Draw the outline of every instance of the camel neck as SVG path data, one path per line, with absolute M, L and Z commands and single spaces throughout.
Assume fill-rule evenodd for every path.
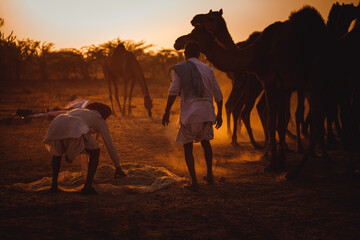
M 213 65 L 217 68 L 222 71 L 228 72 L 241 71 L 255 72 L 256 70 L 255 68 L 256 64 L 254 64 L 256 61 L 256 53 L 255 48 L 251 47 L 244 49 L 225 49 L 220 46 L 215 42 L 212 42 L 211 47 L 210 45 L 205 54 Z
M 146 83 L 145 78 L 141 70 L 140 70 L 138 78 L 141 89 L 144 97 L 149 96 L 149 94 L 148 87 Z
M 216 37 L 220 44 L 224 46 L 224 48 L 229 49 L 237 49 L 237 47 L 232 38 L 230 34 L 226 25 L 226 23 L 224 23 L 222 28 L 220 28 L 219 32 L 218 32 Z

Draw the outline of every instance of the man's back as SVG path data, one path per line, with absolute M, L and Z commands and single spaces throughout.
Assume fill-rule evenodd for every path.
M 201 77 L 204 87 L 204 94 L 200 97 L 192 94 L 186 97 L 184 95 L 184 87 L 180 78 L 175 72 L 173 73 L 171 86 L 169 90 L 169 95 L 181 95 L 180 116 L 180 122 L 183 124 L 205 122 L 209 121 L 214 122 L 215 120 L 215 115 L 213 103 L 213 97 L 216 102 L 220 101 L 223 97 L 219 86 L 217 82 L 213 71 L 211 67 L 203 63 L 196 58 L 191 58 L 187 60 L 195 64 L 200 73 Z

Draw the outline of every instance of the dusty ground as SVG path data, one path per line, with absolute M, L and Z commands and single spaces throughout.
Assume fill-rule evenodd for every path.
M 319 158 L 313 158 L 296 181 L 286 181 L 284 174 L 276 175 L 262 172 L 267 162 L 260 159 L 262 152 L 253 150 L 245 134 L 240 139 L 240 147 L 234 149 L 225 135 L 225 128 L 215 132 L 215 139 L 212 143 L 214 154 L 214 168 L 218 183 L 214 186 L 208 186 L 201 180 L 200 192 L 191 192 L 185 189 L 179 184 L 174 184 L 163 190 L 146 194 L 137 194 L 82 196 L 77 193 L 63 193 L 52 195 L 45 192 L 32 193 L 15 191 L 7 186 L 20 182 L 27 183 L 51 175 L 50 155 L 41 143 L 50 123 L 49 119 L 35 119 L 29 124 L 0 125 L 0 239 L 360 239 L 360 177 L 358 172 L 352 179 L 343 176 L 347 153 L 341 149 L 330 150 L 330 154 L 336 163 L 328 166 Z M 166 100 L 166 87 L 158 89 L 150 87 L 154 101 L 153 118 L 149 119 L 146 115 L 140 95 L 135 93 L 133 116 L 121 119 L 112 116 L 108 121 L 114 142 L 123 163 L 142 163 L 154 166 L 162 166 L 183 177 L 188 177 L 181 146 L 174 143 L 176 132 L 175 122 L 177 118 L 178 101 L 171 115 L 171 126 L 166 128 L 161 125 L 161 119 Z M 64 105 L 75 97 L 82 97 L 94 100 L 108 102 L 106 89 L 102 86 L 70 89 L 60 85 L 61 89 L 45 86 L 40 87 L 36 85 L 14 88 L 3 87 L 0 92 L 0 117 L 15 113 L 16 109 L 23 108 L 41 111 L 47 107 Z M 205 175 L 205 165 L 201 146 L 195 145 L 196 166 L 199 180 Z M 292 169 L 301 158 L 299 154 L 289 153 L 287 157 L 287 168 Z M 101 160 L 100 164 L 112 164 L 102 144 Z M 79 164 L 63 164 L 61 170 L 80 171 Z M 261 143 L 262 138 L 261 131 L 254 126 L 255 136 Z M 289 140 L 290 148 L 294 147 L 293 140 Z M 218 182 L 221 177 L 225 178 L 225 183 Z

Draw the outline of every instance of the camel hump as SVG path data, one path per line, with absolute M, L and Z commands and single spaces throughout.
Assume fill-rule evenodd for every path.
M 324 20 L 321 15 L 314 7 L 307 5 L 301 9 L 297 11 L 291 13 L 289 17 L 289 20 L 295 23 L 304 24 L 313 24 L 317 23 L 325 27 L 325 23 Z

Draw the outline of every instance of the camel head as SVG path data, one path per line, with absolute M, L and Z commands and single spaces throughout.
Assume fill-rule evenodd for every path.
M 175 40 L 174 47 L 177 51 L 178 50 L 184 49 L 186 44 L 191 41 L 198 42 L 201 48 L 200 51 L 205 54 L 210 45 L 215 42 L 215 37 L 211 33 L 206 30 L 204 26 L 198 26 L 198 25 L 188 34 L 182 36 Z
M 175 40 L 174 49 L 179 50 L 184 49 L 185 46 L 187 42 L 193 41 L 198 42 L 201 48 L 201 52 L 206 53 L 207 48 L 208 50 L 209 45 L 215 42 L 215 38 L 212 33 L 206 30 L 205 26 L 201 26 L 197 25 L 192 31 L 190 34 L 184 35 Z
M 355 7 L 354 4 L 344 4 L 334 3 L 329 13 L 327 24 L 327 29 L 338 37 L 340 37 L 347 33 L 351 23 L 355 19 L 360 17 L 360 6 Z
M 186 43 L 191 42 L 189 41 L 194 41 L 190 35 L 189 33 L 188 35 L 184 35 L 176 39 L 174 44 L 174 48 L 177 50 L 181 50 L 185 48 Z
M 223 12 L 221 8 L 219 11 L 214 11 L 210 10 L 209 13 L 205 14 L 199 14 L 194 17 L 191 22 L 192 25 L 195 26 L 199 25 L 204 26 L 207 30 L 215 35 L 218 35 L 222 33 L 225 28 L 226 30 L 226 25 L 225 21 L 222 16 Z
M 144 97 L 144 105 L 145 107 L 148 111 L 148 115 L 151 119 L 152 116 L 152 114 L 151 110 L 153 106 L 152 102 L 154 101 L 150 98 L 150 96 L 148 95 Z

